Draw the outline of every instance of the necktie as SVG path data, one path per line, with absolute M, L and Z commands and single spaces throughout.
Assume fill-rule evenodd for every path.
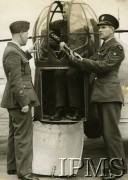
M 105 41 L 104 40 L 101 46 L 102 47 L 105 45 Z

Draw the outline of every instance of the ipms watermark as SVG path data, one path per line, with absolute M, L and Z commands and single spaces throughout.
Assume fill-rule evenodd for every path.
M 100 158 L 98 164 L 94 166 L 94 163 L 92 159 L 90 158 L 85 158 L 81 160 L 80 158 L 59 158 L 60 162 L 61 172 L 62 173 L 58 176 L 76 176 L 78 170 L 84 168 L 85 173 L 84 176 L 85 177 L 103 177 L 107 176 L 105 170 L 107 167 L 107 163 L 109 166 L 109 174 L 110 178 L 112 176 L 119 177 L 123 176 L 125 172 L 123 166 L 124 168 L 124 163 L 122 158 L 112 158 L 109 162 L 107 158 Z M 118 170 L 118 174 L 114 174 L 113 172 L 117 172 Z M 112 170 L 112 171 L 110 170 L 111 168 Z M 66 174 L 68 173 L 68 175 Z M 68 172 L 67 171 L 68 169 Z

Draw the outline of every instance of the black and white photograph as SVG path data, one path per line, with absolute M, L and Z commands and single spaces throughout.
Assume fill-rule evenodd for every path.
M 128 18 L 128 0 L 23 0 L 0 0 L 0 180 L 85 180 L 128 180 Z

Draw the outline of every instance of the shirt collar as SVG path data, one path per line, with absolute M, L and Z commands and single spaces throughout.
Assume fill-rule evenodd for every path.
M 110 38 L 103 42 L 105 42 L 105 44 L 109 41 L 115 37 L 111 37 L 113 38 Z
M 15 41 L 13 39 L 11 42 L 15 44 L 21 49 L 20 45 Z

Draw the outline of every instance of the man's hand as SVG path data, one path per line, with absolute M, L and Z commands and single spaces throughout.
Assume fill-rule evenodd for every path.
M 27 105 L 23 107 L 22 106 L 21 112 L 26 113 L 29 111 L 29 106 Z
M 78 62 L 82 62 L 83 59 L 79 54 L 75 52 L 71 52 L 71 56 L 70 59 L 71 57 L 73 61 Z
M 60 49 L 65 52 L 68 56 L 70 61 L 75 62 L 82 62 L 83 58 L 77 53 L 70 49 L 65 43 L 66 42 L 61 42 L 60 45 Z
M 60 50 L 64 51 L 69 57 L 71 55 L 71 51 L 72 51 L 66 44 L 65 42 L 60 42 Z
M 35 41 L 35 42 L 28 50 L 29 53 L 34 53 L 38 51 L 34 49 L 37 43 L 37 41 Z

